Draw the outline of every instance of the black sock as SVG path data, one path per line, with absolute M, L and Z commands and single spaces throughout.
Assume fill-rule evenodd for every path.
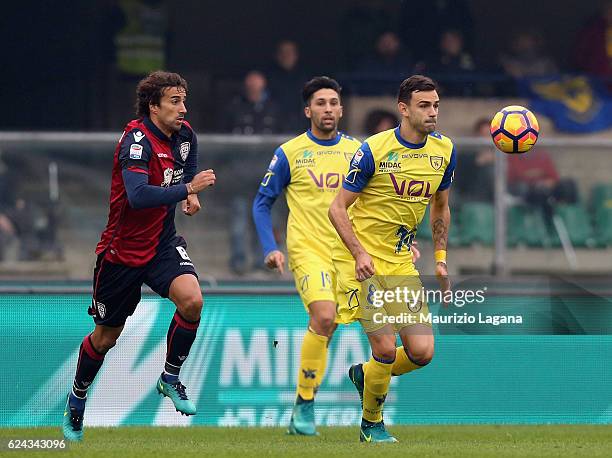
M 78 363 L 70 398 L 72 404 L 81 408 L 84 407 L 84 403 L 87 396 L 87 391 L 103 363 L 105 355 L 95 350 L 91 341 L 91 335 L 87 335 L 83 340 L 80 347 Z
M 163 377 L 164 381 L 172 383 L 178 380 L 179 373 L 182 365 L 188 356 L 190 349 L 196 337 L 199 320 L 195 322 L 186 321 L 176 310 L 170 325 L 167 336 L 167 353 Z

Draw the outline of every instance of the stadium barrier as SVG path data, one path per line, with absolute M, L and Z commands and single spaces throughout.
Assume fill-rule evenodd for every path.
M 488 272 L 494 264 L 496 272 L 536 271 L 545 272 L 551 269 L 595 273 L 611 272 L 612 235 L 607 222 L 612 214 L 612 201 L 605 192 L 610 183 L 609 153 L 612 141 L 600 138 L 550 137 L 543 136 L 531 155 L 541 147 L 550 151 L 560 175 L 574 180 L 578 186 L 580 202 L 560 214 L 567 237 L 561 238 L 554 233 L 547 233 L 537 209 L 508 208 L 508 217 L 500 209 L 505 202 L 491 191 L 480 197 L 486 211 L 477 211 L 482 220 L 475 224 L 462 220 L 463 210 L 469 216 L 472 195 L 461 190 L 466 182 L 486 183 L 477 171 L 465 169 L 464 155 L 492 145 L 489 139 L 457 136 L 459 159 L 451 200 L 453 216 L 449 239 L 451 268 L 457 271 Z M 9 195 L 22 196 L 28 205 L 29 236 L 20 240 L 32 255 L 29 266 L 13 262 L 22 253 L 10 245 L 4 233 L 0 238 L 0 275 L 5 276 L 18 271 L 24 275 L 43 276 L 45 271 L 57 278 L 89 278 L 94 260 L 92 253 L 107 218 L 110 175 L 114 149 L 119 135 L 112 133 L 47 132 L 0 132 L 1 160 L 7 167 L 0 167 L 0 180 L 9 186 L 0 196 L 0 204 L 9 209 L 13 204 Z M 251 221 L 250 205 L 275 148 L 288 139 L 288 135 L 262 136 L 203 135 L 199 136 L 200 168 L 214 168 L 218 178 L 215 188 L 202 193 L 203 211 L 193 219 L 177 215 L 177 227 L 188 243 L 188 252 L 202 274 L 218 278 L 257 274 L 256 267 L 261 267 L 261 254 Z M 287 208 L 280 201 L 273 212 L 276 233 L 283 239 Z M 426 247 L 431 238 L 425 221 L 419 229 L 418 238 Z M 502 168 L 497 168 L 495 183 L 503 192 L 505 182 Z M 582 221 L 581 227 L 569 227 L 577 220 Z M 504 156 L 497 152 L 496 157 L 501 160 Z
M 612 295 L 605 281 L 597 294 L 585 293 L 586 289 L 566 283 L 552 295 L 546 283 L 508 283 L 490 298 L 498 313 L 524 314 L 525 323 L 504 325 L 455 323 L 450 325 L 433 324 L 437 335 L 435 356 L 430 366 L 400 378 L 394 378 L 385 411 L 385 421 L 390 424 L 479 423 L 612 423 L 612 402 L 608 391 L 612 381 L 609 356 L 612 352 Z M 164 363 L 167 329 L 175 307 L 168 301 L 147 293 L 106 360 L 89 394 L 85 423 L 92 426 L 149 425 L 287 426 L 295 393 L 295 383 L 300 346 L 306 323 L 303 307 L 291 288 L 280 287 L 266 293 L 266 288 L 205 289 L 205 305 L 197 340 L 180 375 L 199 411 L 195 417 L 178 416 L 169 400 L 158 396 L 154 386 Z M 72 383 L 80 341 L 92 328 L 92 322 L 86 311 L 91 299 L 89 294 L 32 289 L 29 295 L 12 286 L 0 293 L 0 363 L 4 369 L 0 374 L 4 394 L 0 409 L 0 427 L 59 426 L 66 397 Z M 369 359 L 369 347 L 359 324 L 340 327 L 331 341 L 326 378 L 317 395 L 316 410 L 317 422 L 322 425 L 356 425 L 360 418 L 359 399 L 346 375 L 351 364 Z M 475 309 L 451 307 L 447 309 L 433 303 L 429 306 L 435 316 L 475 315 Z

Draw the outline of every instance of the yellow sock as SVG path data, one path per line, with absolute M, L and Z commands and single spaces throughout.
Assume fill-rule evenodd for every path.
M 363 408 L 363 418 L 371 422 L 378 422 L 382 421 L 382 413 L 391 378 L 392 363 L 382 363 L 372 357 L 364 366 L 364 372 L 365 378 L 364 385 Z
M 314 394 L 315 396 L 320 386 L 323 382 L 324 377 L 326 370 L 328 353 L 329 339 L 327 337 L 327 342 L 319 360 L 319 367 L 316 374 L 314 390 Z
M 424 367 L 416 364 L 409 359 L 403 346 L 396 347 L 396 358 L 392 368 L 392 375 L 397 376 L 402 375 L 420 368 Z
M 298 387 L 297 392 L 300 397 L 305 400 L 310 400 L 314 398 L 314 391 L 316 386 L 321 383 L 326 365 L 327 353 L 327 337 L 316 334 L 309 329 L 306 333 L 302 344 L 300 366 L 298 376 Z

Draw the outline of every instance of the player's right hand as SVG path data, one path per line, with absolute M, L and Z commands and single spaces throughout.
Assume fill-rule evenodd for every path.
M 264 261 L 265 264 L 268 268 L 277 270 L 281 275 L 284 274 L 284 266 L 285 258 L 283 252 L 276 250 L 269 253 L 266 257 Z
M 448 307 L 449 303 L 446 298 L 447 298 L 446 292 L 451 290 L 450 278 L 449 280 L 447 266 L 445 262 L 437 262 L 435 268 L 435 274 L 438 280 L 442 294 L 442 304 L 444 307 Z
M 356 277 L 357 281 L 362 282 L 372 277 L 375 273 L 373 261 L 371 257 L 368 253 L 364 251 L 364 252 L 359 254 L 355 259 L 355 267 Z
M 191 183 L 191 187 L 194 193 L 198 193 L 207 187 L 215 185 L 216 177 L 214 172 L 211 168 L 200 172 L 192 179 Z

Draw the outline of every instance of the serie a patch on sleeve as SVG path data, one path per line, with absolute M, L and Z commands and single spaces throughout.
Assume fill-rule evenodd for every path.
M 129 155 L 130 159 L 134 159 L 138 160 L 142 158 L 142 156 L 143 146 L 138 144 L 133 144 L 130 146 L 130 150 Z

